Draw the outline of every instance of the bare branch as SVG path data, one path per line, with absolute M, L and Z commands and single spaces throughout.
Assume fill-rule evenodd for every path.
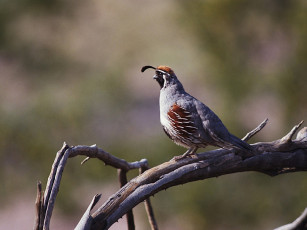
M 91 202 L 81 219 L 75 229 L 76 230 L 89 230 L 91 226 L 92 220 L 92 215 L 91 217 L 90 212 L 100 199 L 101 198 L 101 194 L 96 194 L 93 198 Z
M 44 207 L 46 208 L 49 201 L 49 197 L 51 192 L 55 177 L 60 160 L 61 162 L 62 157 L 69 146 L 64 142 L 62 147 L 57 153 L 56 157 L 52 166 L 52 168 L 50 174 L 48 178 L 46 189 L 44 195 Z
M 71 147 L 71 152 L 69 157 L 74 157 L 80 155 L 84 155 L 88 157 L 89 158 L 97 158 L 102 161 L 106 164 L 118 169 L 122 169 L 128 171 L 132 169 L 137 169 L 143 166 L 148 164 L 146 159 L 143 159 L 139 161 L 133 162 L 128 162 L 122 159 L 116 157 L 99 148 L 95 145 L 90 146 L 86 146 L 78 145 L 80 146 Z M 83 162 L 84 164 L 84 161 L 87 161 L 87 157 Z
M 35 227 L 36 229 L 37 225 L 39 230 L 41 229 L 48 230 L 50 225 L 50 221 L 52 214 L 56 197 L 59 190 L 60 183 L 62 176 L 64 168 L 69 157 L 73 157 L 79 155 L 84 155 L 90 158 L 95 157 L 101 160 L 107 164 L 120 169 L 126 172 L 132 169 L 136 169 L 142 167 L 146 167 L 148 164 L 146 159 L 134 162 L 128 162 L 124 160 L 118 158 L 96 147 L 96 145 L 88 146 L 81 146 L 69 147 L 65 142 L 62 148 L 58 151 L 53 164 L 47 183 L 42 202 L 41 207 L 37 212 L 39 211 L 39 215 L 40 216 L 36 217 Z M 39 224 L 36 222 L 39 221 Z
M 263 122 L 258 125 L 255 129 L 246 134 L 247 135 L 243 137 L 242 140 L 247 141 L 250 139 L 256 134 L 264 128 L 268 121 L 268 118 L 266 118 Z
M 128 230 L 134 230 L 135 228 L 134 218 L 132 209 L 128 211 L 126 215 L 127 221 Z M 122 187 L 126 184 L 127 184 L 128 180 L 127 182 L 127 173 L 126 171 L 122 169 L 118 169 L 118 173 L 120 184 L 121 188 Z
M 37 202 L 36 204 L 37 210 L 40 214 L 36 216 L 34 229 L 49 229 L 50 221 L 57 193 L 58 193 L 63 171 L 68 158 L 80 155 L 86 156 L 86 159 L 93 158 L 98 158 L 106 164 L 118 169 L 121 186 L 121 188 L 108 199 L 94 214 L 90 215 L 90 211 L 96 203 L 95 198 L 85 213 L 81 224 L 78 229 L 107 229 L 122 216 L 130 212 L 128 219 L 128 223 L 129 229 L 135 229 L 133 218 L 132 209 L 141 202 L 145 200 L 145 205 L 151 227 L 151 229 L 158 229 L 149 197 L 162 190 L 177 185 L 219 176 L 232 173 L 248 171 L 254 171 L 264 173 L 271 176 L 275 176 L 284 173 L 300 171 L 307 171 L 307 141 L 303 138 L 299 138 L 292 140 L 293 135 L 298 129 L 302 122 L 296 126 L 282 139 L 271 142 L 263 142 L 252 144 L 255 154 L 247 158 L 239 157 L 245 154 L 237 150 L 234 154 L 233 150 L 219 149 L 206 152 L 179 160 L 180 161 L 171 160 L 153 168 L 149 169 L 148 164 L 146 159 L 133 162 L 128 162 L 112 155 L 99 148 L 95 145 L 91 146 L 75 146 L 69 147 L 65 142 L 61 149 L 56 155 L 48 181 L 44 196 L 39 197 L 42 188 L 38 188 Z M 265 126 L 267 119 L 256 128 L 247 134 L 243 139 L 248 140 Z M 127 172 L 132 169 L 136 169 L 139 168 L 141 173 L 140 175 L 127 182 Z M 41 205 L 37 204 L 41 201 Z
M 70 154 L 70 150 L 68 146 L 64 142 L 63 151 L 66 150 L 62 156 L 62 153 L 58 154 L 61 156 L 59 161 L 58 164 L 54 170 L 56 172 L 54 178 L 52 185 L 48 189 L 48 193 L 50 194 L 49 198 L 47 195 L 48 200 L 45 200 L 46 206 L 44 206 L 45 210 L 44 222 L 43 227 L 44 230 L 48 230 L 50 225 L 50 221 L 52 214 L 56 197 L 59 190 L 60 183 L 65 165 Z M 52 176 L 54 172 L 52 170 Z
M 64 141 L 63 147 L 58 151 L 51 170 L 50 174 L 48 178 L 46 189 L 42 198 L 40 198 L 41 202 L 39 212 L 39 222 L 38 229 L 44 229 L 48 230 L 49 229 L 50 221 L 54 205 L 55 199 L 56 196 L 59 189 L 60 183 L 61 178 L 64 167 L 68 156 L 64 154 L 69 147 Z M 38 187 L 41 191 L 41 186 L 40 184 L 40 188 Z
M 88 161 L 89 159 L 90 161 L 90 157 L 86 157 L 81 163 L 81 165 L 82 165 Z
M 220 149 L 206 152 L 189 158 L 185 158 L 179 161 L 169 161 L 148 170 L 143 173 L 129 182 L 122 188 L 108 199 L 93 215 L 93 224 L 92 229 L 99 229 L 102 223 L 106 230 L 116 221 L 129 210 L 152 195 L 164 189 L 181 184 L 232 173 L 248 171 L 257 171 L 271 176 L 275 176 L 284 173 L 298 171 L 307 171 L 307 142 L 293 141 L 287 143 L 283 143 L 279 140 L 273 142 L 252 144 L 258 155 L 245 159 L 243 159 L 229 150 Z
M 149 222 L 151 229 L 152 230 L 158 230 L 158 227 L 157 222 L 155 218 L 153 209 L 151 203 L 150 198 L 147 198 L 145 201 L 145 207 Z M 139 169 L 141 174 L 145 172 L 148 168 L 149 167 L 143 167 Z
M 42 186 L 40 181 L 38 181 L 37 184 L 37 194 L 35 203 L 36 209 L 36 216 L 35 220 L 34 227 L 33 229 L 35 230 L 39 230 L 40 228 L 41 208 L 42 210 Z

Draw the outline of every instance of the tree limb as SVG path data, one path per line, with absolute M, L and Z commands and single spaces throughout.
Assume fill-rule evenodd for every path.
M 124 160 L 118 158 L 108 153 L 103 150 L 96 147 L 96 145 L 88 146 L 83 146 L 69 147 L 64 141 L 63 147 L 57 152 L 50 174 L 48 178 L 46 189 L 43 196 L 38 190 L 36 206 L 37 213 L 34 225 L 34 229 L 41 230 L 48 230 L 50 226 L 50 222 L 55 202 L 56 197 L 58 193 L 63 172 L 64 168 L 69 157 L 73 157 L 79 155 L 84 155 L 89 157 L 87 158 L 97 158 L 101 160 L 106 164 L 110 165 L 114 167 L 122 170 L 126 172 L 133 169 L 137 169 L 143 167 L 149 167 L 146 159 L 134 162 L 128 162 Z M 91 217 L 92 216 L 88 215 L 88 220 L 83 219 L 84 223 L 85 221 L 91 222 Z M 78 227 L 79 230 L 83 228 Z M 92 204 L 95 205 L 96 201 Z M 38 189 L 42 188 L 38 186 Z M 39 198 L 41 201 L 39 204 Z
M 190 158 L 185 158 L 179 161 L 169 161 L 148 170 L 139 176 L 133 179 L 117 192 L 108 199 L 93 215 L 93 224 L 92 229 L 102 229 L 101 226 L 107 229 L 116 221 L 129 210 L 152 195 L 164 189 L 181 184 L 190 182 L 237 172 L 252 171 L 260 172 L 271 176 L 275 176 L 284 173 L 307 170 L 307 142 L 295 141 L 283 138 L 272 142 L 261 142 L 252 145 L 258 154 L 247 159 L 243 159 L 229 150 L 219 149 L 199 154 Z
M 133 214 L 132 209 L 128 211 L 126 215 L 127 221 L 128 230 L 134 230 L 135 228 L 134 218 Z M 121 188 L 122 187 L 126 184 L 127 184 L 128 180 L 127 182 L 127 171 L 126 171 L 122 169 L 118 169 L 118 173 L 120 184 Z
M 33 229 L 35 230 L 39 230 L 40 228 L 40 224 L 42 205 L 42 186 L 40 181 L 38 181 L 37 184 L 37 194 L 35 203 L 36 209 L 36 216 L 35 220 L 34 227 Z
M 49 229 L 50 220 L 56 196 L 59 190 L 60 182 L 64 168 L 68 158 L 83 155 L 88 158 L 97 158 L 106 164 L 118 169 L 120 178 L 121 188 L 115 193 L 91 215 L 89 213 L 96 203 L 92 201 L 82 220 L 86 224 L 86 228 L 81 226 L 77 229 L 107 229 L 115 222 L 124 215 L 131 211 L 136 205 L 145 200 L 145 204 L 150 224 L 152 229 L 158 229 L 150 202 L 149 197 L 160 191 L 177 185 L 238 172 L 253 171 L 263 173 L 270 176 L 274 176 L 285 173 L 307 170 L 307 142 L 305 136 L 305 132 L 299 135 L 295 141 L 291 139 L 302 123 L 301 122 L 282 138 L 272 142 L 259 142 L 252 145 L 256 154 L 250 157 L 244 157 L 244 153 L 237 150 L 233 150 L 219 149 L 201 153 L 190 157 L 184 158 L 178 161 L 171 160 L 149 169 L 146 158 L 135 162 L 128 162 L 112 155 L 99 148 L 95 145 L 91 146 L 74 146 L 70 147 L 65 143 L 55 158 L 43 198 L 39 198 L 39 189 L 36 201 L 41 200 L 40 215 L 37 216 L 35 223 L 39 223 L 39 229 Z M 129 170 L 138 168 L 142 173 L 128 182 L 127 181 L 126 174 Z M 266 119 L 256 128 L 244 137 L 245 141 L 249 139 L 263 128 L 267 122 Z M 129 229 L 134 229 L 134 223 L 132 215 L 133 226 L 130 221 Z M 37 210 L 40 205 L 36 204 Z
M 90 204 L 85 212 L 82 217 L 78 224 L 75 228 L 75 230 L 89 230 L 91 228 L 92 218 L 90 214 L 91 211 L 99 200 L 100 200 L 101 196 L 101 194 L 96 194 L 93 198 Z
M 80 146 L 71 147 L 72 150 L 69 157 L 74 157 L 80 155 L 84 155 L 88 157 L 82 162 L 82 163 L 86 162 L 88 158 L 96 158 L 104 162 L 105 165 L 109 165 L 113 167 L 118 169 L 122 169 L 128 171 L 132 169 L 137 169 L 142 167 L 143 166 L 148 164 L 147 160 L 143 159 L 139 161 L 133 162 L 128 162 L 122 159 L 116 157 L 99 148 L 95 145 L 90 146 L 86 146 L 78 145 Z
M 44 230 L 48 230 L 49 229 L 50 221 L 52 214 L 56 197 L 59 190 L 60 183 L 62 176 L 63 171 L 69 155 L 69 151 L 65 150 L 69 150 L 69 146 L 65 143 L 64 142 L 62 149 L 58 152 L 54 162 L 52 168 L 50 175 L 48 179 L 46 190 L 45 192 L 43 205 L 42 210 L 42 214 L 43 218 L 41 218 L 42 224 Z
M 266 118 L 263 122 L 258 125 L 255 129 L 246 134 L 247 135 L 242 138 L 243 141 L 247 141 L 249 140 L 260 131 L 264 128 L 268 121 L 268 118 Z
M 151 203 L 150 198 L 147 198 L 145 201 L 145 207 L 149 222 L 151 229 L 152 230 L 158 230 L 158 225 L 156 219 L 154 215 L 154 213 Z M 140 169 L 140 173 L 144 173 L 147 169 L 148 171 L 148 167 L 143 167 L 141 168 Z

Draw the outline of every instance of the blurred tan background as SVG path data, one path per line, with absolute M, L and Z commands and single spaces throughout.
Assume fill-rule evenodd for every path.
M 55 155 L 65 140 L 69 145 L 94 144 L 115 155 L 130 161 L 147 158 L 152 167 L 186 151 L 171 142 L 163 132 L 159 122 L 159 110 L 158 106 L 159 86 L 152 78 L 154 72 L 141 74 L 140 70 L 143 65 L 168 65 L 172 67 L 187 90 L 214 110 L 233 134 L 243 136 L 265 119 L 269 117 L 269 125 L 250 142 L 275 140 L 283 136 L 296 124 L 307 117 L 307 79 L 306 74 L 307 52 L 307 4 L 306 0 L 254 1 L 243 0 L 171 1 L 122 1 L 100 0 L 78 1 L 66 0 L 47 1 L 30 0 L 10 1 L 0 1 L 0 179 L 0 229 L 31 229 L 34 221 L 34 207 L 37 179 L 45 184 Z M 179 186 L 159 193 L 152 200 L 160 228 L 169 230 L 210 229 L 271 229 L 287 223 L 295 219 L 307 205 L 307 186 L 306 173 L 294 173 L 273 178 L 252 172 L 224 176 Z M 65 170 L 51 225 L 51 229 L 70 229 L 75 226 L 94 194 L 103 193 L 102 202 L 118 189 L 116 170 L 105 166 L 97 160 L 91 160 L 81 167 L 82 158 L 70 159 Z M 141 203 L 135 210 L 138 229 L 148 229 L 147 219 Z M 125 229 L 125 222 L 122 220 L 111 229 Z M 128 175 L 136 177 L 137 171 Z

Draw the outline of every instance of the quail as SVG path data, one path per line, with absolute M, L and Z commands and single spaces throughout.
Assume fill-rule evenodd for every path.
M 155 70 L 155 74 L 153 77 L 158 83 L 160 87 L 160 96 L 159 100 L 160 112 L 160 121 L 167 136 L 174 142 L 179 145 L 188 149 L 183 155 L 173 158 L 176 160 L 195 154 L 198 148 L 204 148 L 209 145 L 230 149 L 234 148 L 242 150 L 245 152 L 251 152 L 252 148 L 250 145 L 230 133 L 219 118 L 213 111 L 200 101 L 189 94 L 185 91 L 183 86 L 172 69 L 167 66 L 161 66 L 155 67 L 146 65 L 142 67 L 141 71 L 143 72 L 150 68 Z

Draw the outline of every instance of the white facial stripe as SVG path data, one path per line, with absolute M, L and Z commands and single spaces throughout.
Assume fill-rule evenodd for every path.
M 166 75 L 170 76 L 170 74 L 164 71 L 160 70 L 155 70 L 158 72 L 162 73 L 164 77 L 164 75 Z

